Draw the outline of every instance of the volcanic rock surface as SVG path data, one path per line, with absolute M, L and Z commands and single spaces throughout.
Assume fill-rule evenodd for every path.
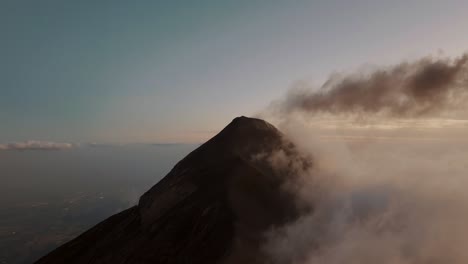
M 244 117 L 237 117 L 217 135 L 184 158 L 159 182 L 141 196 L 138 205 L 110 217 L 71 241 L 58 248 L 36 262 L 40 264 L 55 263 L 241 263 L 267 263 L 261 247 L 265 232 L 276 226 L 282 225 L 298 216 L 298 210 L 293 193 L 284 188 L 286 182 L 295 176 L 288 169 L 289 164 L 283 164 L 281 170 L 266 157 L 280 151 L 284 156 L 296 159 L 299 155 L 293 144 L 287 141 L 277 129 L 263 120 Z M 306 167 L 311 165 L 304 159 L 301 165 Z

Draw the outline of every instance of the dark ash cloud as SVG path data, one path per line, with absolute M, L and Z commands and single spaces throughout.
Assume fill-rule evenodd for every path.
M 466 54 L 454 59 L 435 59 L 428 57 L 409 63 L 402 63 L 389 68 L 376 70 L 368 74 L 357 74 L 345 76 L 332 76 L 318 90 L 312 91 L 307 87 L 303 87 L 288 94 L 287 98 L 273 106 L 282 116 L 296 111 L 308 113 L 355 114 L 381 114 L 393 117 L 418 117 L 436 113 L 459 106 L 463 102 L 468 90 L 468 55 Z

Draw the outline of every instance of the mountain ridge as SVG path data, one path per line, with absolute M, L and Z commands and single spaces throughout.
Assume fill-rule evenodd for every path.
M 235 119 L 219 133 L 177 163 L 165 177 L 141 196 L 138 205 L 110 217 L 71 241 L 53 251 L 36 262 L 41 264 L 46 263 L 235 263 L 243 262 L 254 263 L 264 263 L 266 258 L 261 249 L 265 231 L 274 226 L 283 224 L 297 216 L 298 212 L 293 194 L 283 188 L 285 181 L 292 175 L 280 175 L 270 162 L 264 159 L 254 159 L 259 154 L 266 156 L 276 151 L 282 151 L 287 156 L 296 157 L 298 153 L 293 144 L 286 140 L 283 134 L 270 124 L 262 120 L 242 116 Z

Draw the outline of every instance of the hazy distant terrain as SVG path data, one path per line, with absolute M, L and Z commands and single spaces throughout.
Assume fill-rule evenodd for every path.
M 135 204 L 139 196 L 168 172 L 177 161 L 194 149 L 196 145 L 171 144 L 169 145 L 143 145 L 109 146 L 86 145 L 66 150 L 0 151 L 0 174 L 4 176 L 4 182 L 0 187 L 0 263 L 30 263 L 47 252 L 68 241 L 107 217 Z

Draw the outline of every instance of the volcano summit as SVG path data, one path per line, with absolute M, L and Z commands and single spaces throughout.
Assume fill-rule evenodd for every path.
M 247 263 L 265 263 L 266 257 L 261 248 L 265 232 L 274 227 L 282 225 L 294 219 L 299 213 L 293 194 L 284 188 L 284 184 L 294 175 L 288 167 L 292 164 L 282 164 L 280 168 L 265 158 L 272 153 L 280 152 L 286 157 L 298 160 L 299 154 L 294 145 L 285 138 L 274 126 L 260 119 L 237 117 L 217 135 L 185 157 L 159 182 L 140 197 L 138 205 L 110 217 L 71 241 L 56 249 L 36 262 L 40 264 L 55 263 Z M 299 158 L 301 166 L 307 167 L 311 164 L 305 159 Z

